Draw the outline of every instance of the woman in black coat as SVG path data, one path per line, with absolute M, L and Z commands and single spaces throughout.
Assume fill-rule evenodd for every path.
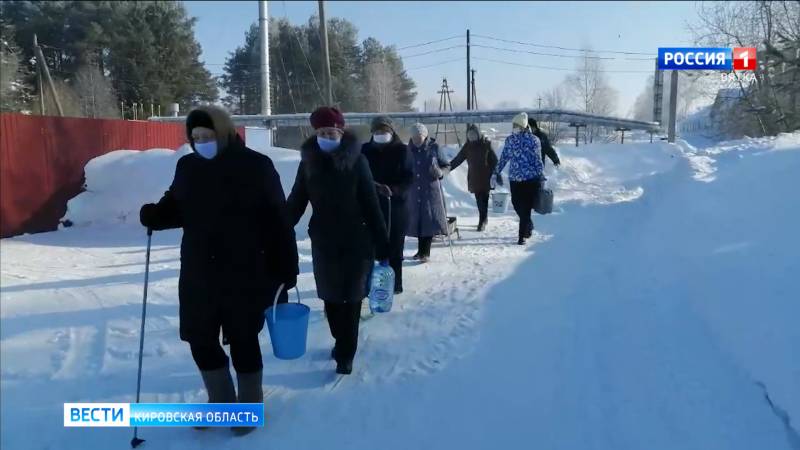
M 153 230 L 183 228 L 179 290 L 180 338 L 190 344 L 191 352 L 200 371 L 211 402 L 237 402 L 237 397 L 229 370 L 228 358 L 220 344 L 220 328 L 229 341 L 231 356 L 237 374 L 239 402 L 263 402 L 262 361 L 258 335 L 264 324 L 264 313 L 282 283 L 287 290 L 295 285 L 298 272 L 298 257 L 294 231 L 288 220 L 285 199 L 278 174 L 269 158 L 246 147 L 225 111 L 214 107 L 200 107 L 187 115 L 186 126 L 188 138 L 194 152 L 179 159 L 171 186 L 158 203 L 144 205 L 140 212 L 141 224 Z M 235 431 L 243 433 L 253 429 L 239 426 Z
M 433 138 L 429 138 L 427 129 L 422 123 L 417 123 L 412 128 L 412 136 L 411 141 L 408 145 L 413 161 L 414 176 L 412 185 L 408 195 L 408 209 L 409 215 L 407 231 L 407 236 L 418 237 L 418 252 L 413 258 L 425 263 L 429 260 L 433 237 L 439 235 L 447 235 L 447 222 L 440 183 L 449 167 L 449 163 L 442 158 L 438 145 Z
M 395 273 L 395 294 L 402 294 L 402 265 L 406 231 L 408 224 L 407 194 L 413 180 L 412 158 L 407 146 L 400 139 L 394 129 L 392 120 L 384 115 L 373 119 L 371 126 L 372 136 L 370 140 L 362 146 L 362 152 L 367 159 L 375 182 L 375 187 L 380 197 L 380 202 L 389 231 L 389 262 Z M 391 208 L 391 217 L 388 216 Z
M 301 160 L 294 185 L 288 199 L 291 223 L 297 225 L 310 202 L 312 206 L 312 214 L 309 224 L 309 234 L 312 244 L 313 267 L 318 297 L 323 300 L 331 333 L 335 340 L 332 356 L 337 362 L 337 373 L 348 374 L 352 372 L 352 363 L 357 349 L 358 331 L 362 301 L 367 294 L 368 279 L 376 259 L 383 260 L 387 258 L 388 235 L 383 219 L 369 166 L 361 152 L 357 139 L 352 133 L 343 131 L 344 119 L 340 111 L 332 107 L 320 107 L 309 118 L 317 134 L 305 141 L 301 148 Z

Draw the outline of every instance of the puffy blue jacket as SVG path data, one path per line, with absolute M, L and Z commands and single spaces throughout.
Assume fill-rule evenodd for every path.
M 501 173 L 507 162 L 510 163 L 508 179 L 512 181 L 525 181 L 542 177 L 543 173 L 543 164 L 541 158 L 541 144 L 538 138 L 532 134 L 529 130 L 525 130 L 511 135 L 506 138 L 504 147 L 502 151 L 500 159 L 496 167 L 495 172 L 497 174 Z

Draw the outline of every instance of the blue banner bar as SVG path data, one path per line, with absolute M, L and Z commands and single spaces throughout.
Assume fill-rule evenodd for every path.
M 663 70 L 732 70 L 733 65 L 732 48 L 701 48 L 659 48 L 658 53 L 658 69 Z
M 140 403 L 138 404 L 130 404 L 130 426 L 149 427 L 175 427 L 188 426 L 221 427 L 241 426 L 264 427 L 264 403 Z

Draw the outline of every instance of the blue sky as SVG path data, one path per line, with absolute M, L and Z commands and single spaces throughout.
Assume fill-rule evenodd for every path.
M 465 48 L 459 48 L 427 55 L 408 57 L 420 53 L 464 44 L 467 27 L 473 35 L 574 49 L 589 45 L 594 49 L 657 54 L 658 47 L 691 45 L 691 37 L 686 28 L 687 21 L 693 21 L 696 15 L 695 2 L 411 2 L 389 1 L 373 2 L 327 1 L 326 12 L 329 17 L 345 17 L 357 26 L 360 40 L 372 36 L 384 43 L 402 47 L 454 36 L 462 38 L 402 51 L 406 68 L 417 83 L 417 107 L 426 99 L 437 99 L 442 77 L 446 76 L 457 97 L 465 97 L 466 71 L 464 60 L 433 66 L 427 66 L 465 57 Z M 575 64 L 575 59 L 472 47 L 473 67 L 476 71 L 478 107 L 494 107 L 503 102 L 515 102 L 522 106 L 535 105 L 539 93 L 560 83 L 569 72 L 496 63 L 476 59 L 484 58 L 520 64 L 571 69 Z M 258 3 L 254 1 L 186 1 L 189 14 L 198 18 L 195 33 L 203 49 L 203 58 L 212 72 L 219 74 L 228 52 L 243 44 L 245 30 L 258 18 Z M 610 83 L 619 93 L 618 114 L 627 114 L 635 98 L 644 87 L 647 76 L 653 69 L 653 61 L 603 60 L 607 70 L 632 70 L 644 73 L 607 73 Z M 317 1 L 269 1 L 269 14 L 273 17 L 286 17 L 293 23 L 305 23 L 317 10 Z M 535 47 L 474 37 L 473 44 L 517 50 L 573 56 L 573 51 Z M 601 56 L 624 58 L 640 58 L 644 56 L 605 53 Z

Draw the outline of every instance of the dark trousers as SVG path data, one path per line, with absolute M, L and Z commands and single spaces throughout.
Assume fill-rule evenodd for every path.
M 332 337 L 335 339 L 335 350 L 337 362 L 353 360 L 357 349 L 359 327 L 361 308 L 361 301 L 355 302 L 324 302 L 324 307 Z
M 477 206 L 479 213 L 479 223 L 484 224 L 488 223 L 488 205 L 490 196 L 490 192 L 479 192 L 474 194 L 476 200 Z
M 237 373 L 250 373 L 259 371 L 263 368 L 262 357 L 257 333 L 246 339 L 231 341 L 230 346 L 231 359 L 233 360 L 233 365 Z M 228 357 L 219 342 L 214 343 L 191 343 L 190 347 L 192 355 L 199 369 L 203 371 L 215 370 L 228 366 Z
M 406 200 L 398 197 L 391 197 L 391 218 L 387 222 L 387 228 L 389 228 L 389 262 L 395 274 L 395 289 L 402 288 L 402 265 L 406 231 L 408 223 L 408 217 Z M 384 218 L 388 217 L 388 209 L 389 202 L 384 196 L 380 200 Z
M 433 237 L 418 237 L 418 253 L 420 257 L 424 256 L 429 257 L 430 255 Z
M 519 237 L 523 238 L 528 236 L 534 228 L 534 226 L 531 214 L 535 203 L 538 199 L 540 184 L 539 178 L 525 181 L 510 181 L 511 200 L 515 211 L 519 217 Z

